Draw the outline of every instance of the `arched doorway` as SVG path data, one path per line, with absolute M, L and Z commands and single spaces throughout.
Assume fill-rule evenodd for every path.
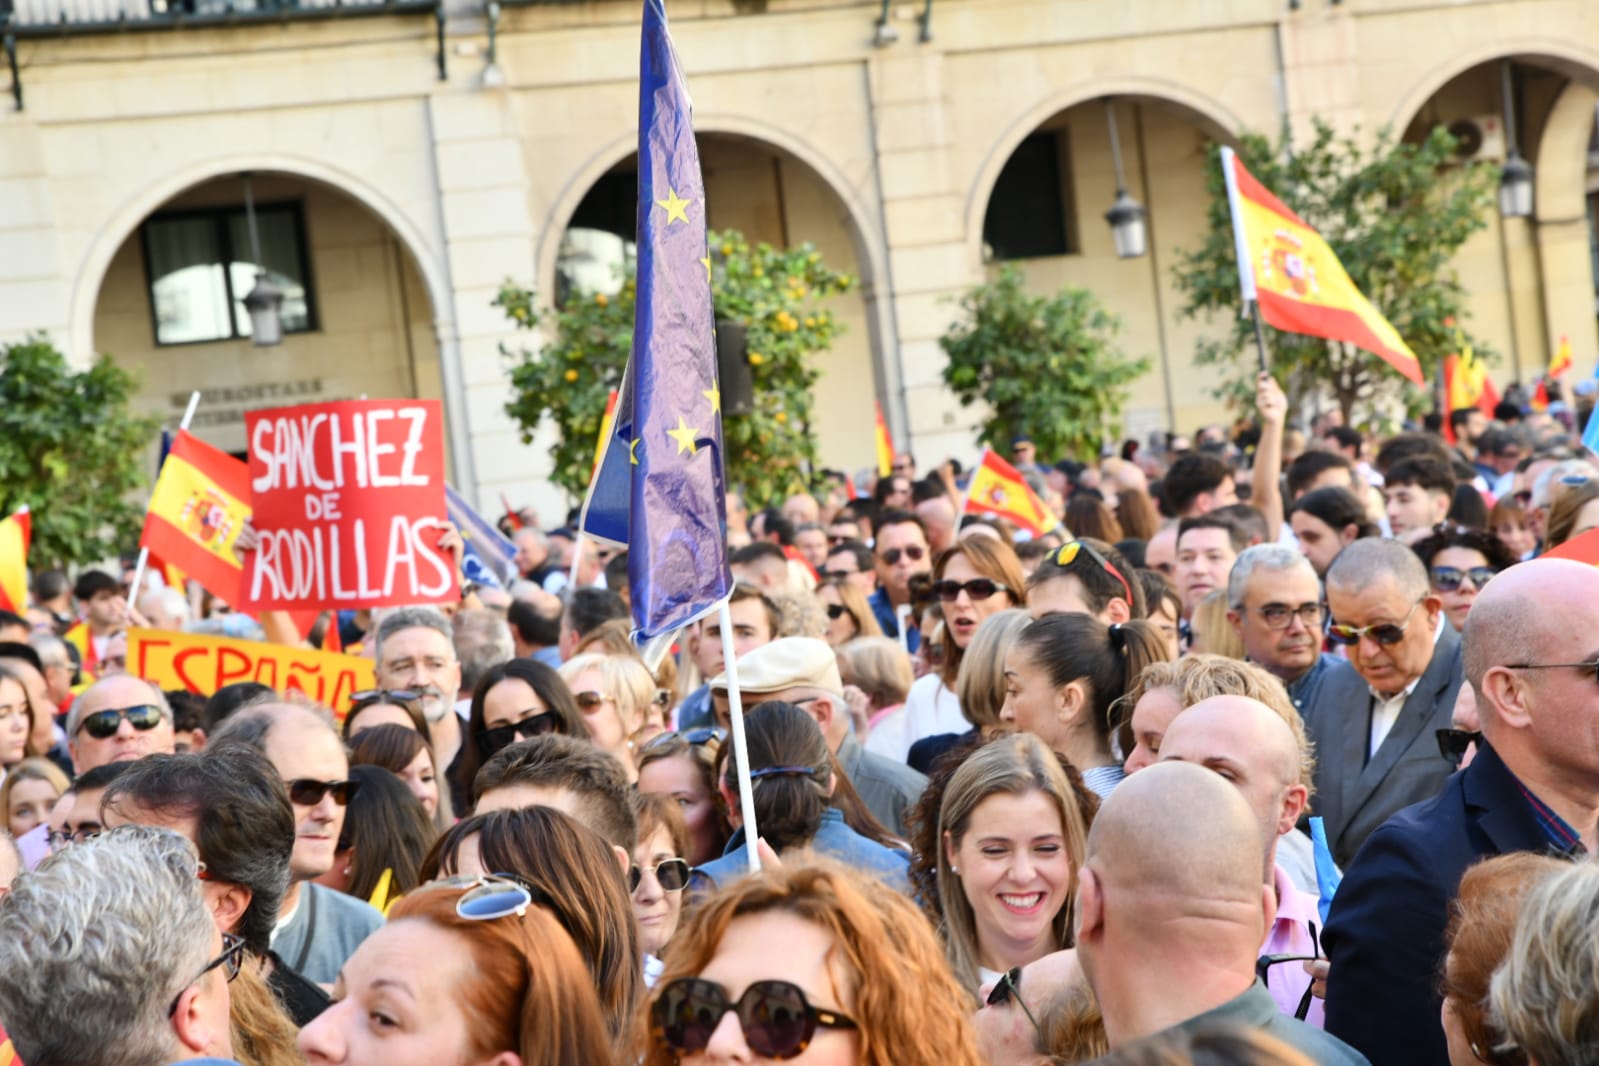
M 724 132 L 698 132 L 697 139 L 706 194 L 708 224 L 712 230 L 739 230 L 751 241 L 784 248 L 810 241 L 831 268 L 853 275 L 862 282 L 857 291 L 828 298 L 829 309 L 844 328 L 835 346 L 817 358 L 821 376 L 815 388 L 814 426 L 821 466 L 849 470 L 871 462 L 875 454 L 873 403 L 885 382 L 876 358 L 882 347 L 874 325 L 871 254 L 854 216 L 828 179 L 793 153 L 756 137 Z M 628 152 L 587 184 L 573 206 L 551 221 L 551 235 L 560 234 L 554 254 L 548 257 L 541 288 L 559 302 L 571 291 L 614 291 L 633 255 L 637 193 L 637 156 Z
M 283 343 L 273 347 L 253 347 L 241 299 L 256 275 L 245 216 L 243 177 L 235 174 L 204 179 L 171 196 L 143 216 L 110 255 L 93 298 L 93 345 L 140 375 L 139 407 L 175 425 L 193 389 L 202 393 L 195 431 L 226 451 L 243 452 L 245 410 L 282 404 L 371 396 L 442 398 L 444 387 L 431 286 L 401 235 L 379 214 L 333 184 L 279 171 L 257 171 L 251 175 L 263 264 L 285 296 Z

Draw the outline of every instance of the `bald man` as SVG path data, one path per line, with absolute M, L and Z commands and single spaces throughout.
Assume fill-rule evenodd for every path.
M 175 749 L 175 736 L 172 712 L 163 692 L 139 678 L 123 673 L 106 677 L 89 686 L 73 702 L 66 725 L 69 751 L 75 774 L 81 775 L 89 770 L 112 762 L 136 760 L 150 754 L 172 754 Z
M 1464 870 L 1480 858 L 1524 850 L 1588 857 L 1599 847 L 1599 691 L 1599 569 L 1567 560 L 1539 559 L 1507 569 L 1481 590 L 1471 609 L 1463 635 L 1465 675 L 1474 691 L 1483 742 L 1469 767 L 1449 778 L 1438 796 L 1403 810 L 1373 833 L 1352 863 L 1334 899 L 1324 940 L 1330 962 L 1326 1008 L 1326 1028 L 1367 1053 L 1376 1064 L 1443 1066 L 1449 1061 L 1436 990 L 1448 909 Z
M 1297 735 L 1279 713 L 1260 701 L 1243 696 L 1225 695 L 1202 700 L 1181 713 L 1168 729 L 1161 743 L 1161 759 L 1191 763 L 1214 771 L 1240 792 L 1254 814 L 1262 836 L 1265 882 L 1272 886 L 1277 913 L 1259 953 L 1263 956 L 1316 956 L 1320 919 L 1317 894 L 1303 891 L 1276 861 L 1279 841 L 1292 832 L 1308 804 L 1311 758 L 1302 731 Z M 1267 969 L 1266 984 L 1280 1010 L 1319 1028 L 1323 1025 L 1323 1001 L 1310 995 L 1310 975 L 1297 962 L 1286 960 Z
M 1181 762 L 1162 762 L 1126 779 L 1105 801 L 1089 835 L 1076 905 L 1076 944 L 1080 962 L 1100 1003 L 1110 1047 L 1114 1050 L 1169 1031 L 1187 1032 L 1221 1022 L 1264 1030 L 1308 1056 L 1316 1064 L 1360 1064 L 1367 1059 L 1321 1031 L 1280 1013 L 1270 993 L 1254 978 L 1257 952 L 1275 915 L 1275 896 L 1262 879 L 1260 823 L 1241 794 L 1215 773 Z M 1203 817 L 1173 817 L 1173 811 L 1202 812 Z

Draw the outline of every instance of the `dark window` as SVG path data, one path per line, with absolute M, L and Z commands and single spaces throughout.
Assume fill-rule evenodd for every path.
M 990 196 L 984 222 L 983 237 L 995 260 L 1009 260 L 1065 255 L 1077 250 L 1067 225 L 1069 192 L 1061 175 L 1068 172 L 1065 132 L 1047 131 L 1028 136 L 1006 162 Z
M 255 285 L 259 266 L 251 261 L 251 247 L 245 211 L 242 206 L 156 214 L 144 223 L 141 232 L 157 344 L 180 344 L 250 337 L 250 318 L 241 301 Z M 294 203 L 257 206 L 256 215 L 261 254 L 270 281 L 283 293 L 282 316 L 284 333 L 308 332 L 317 329 L 301 205 Z

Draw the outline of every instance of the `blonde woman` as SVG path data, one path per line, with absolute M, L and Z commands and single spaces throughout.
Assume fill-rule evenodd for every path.
M 637 772 L 634 754 L 646 729 L 656 690 L 654 678 L 637 657 L 612 656 L 588 654 L 574 657 L 561 666 L 558 673 L 571 691 L 591 741 L 602 750 L 616 757 L 626 771 L 630 784 L 637 781 Z

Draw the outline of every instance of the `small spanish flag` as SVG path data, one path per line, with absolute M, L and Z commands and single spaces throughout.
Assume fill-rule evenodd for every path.
M 614 423 L 618 399 L 618 390 L 612 389 L 609 393 L 607 403 L 602 417 L 599 434 L 597 438 L 594 460 L 591 470 L 591 481 L 597 472 L 604 453 L 606 443 L 610 438 Z
M 1004 518 L 1035 536 L 1040 536 L 1057 528 L 1059 521 L 1014 467 L 989 449 L 985 449 L 979 464 L 974 468 L 969 483 L 964 513 L 978 515 L 990 514 Z
M 1228 191 L 1243 300 L 1256 302 L 1264 320 L 1279 330 L 1346 342 L 1378 356 L 1417 385 L 1425 384 L 1418 358 L 1387 320 L 1359 291 L 1324 238 L 1253 177 L 1230 147 L 1221 147 L 1221 161 Z
M 98 671 L 98 656 L 96 652 L 94 640 L 85 621 L 78 621 L 63 634 L 63 638 L 79 650 L 78 658 L 82 674 L 82 681 L 72 689 L 74 693 L 79 692 L 96 678 Z
M 1572 368 L 1572 350 L 1568 335 L 1561 335 L 1557 348 L 1551 359 L 1546 375 L 1548 379 L 1556 379 Z
M 179 566 L 205 589 L 233 605 L 239 601 L 243 564 L 234 551 L 234 545 L 251 512 L 248 466 L 184 431 L 179 432 L 161 470 L 152 496 L 140 544 L 170 565 Z
M 22 615 L 26 607 L 28 590 L 27 556 L 31 535 L 31 518 L 28 506 L 24 506 L 0 523 L 0 608 Z
M 892 472 L 894 453 L 893 443 L 879 402 L 875 407 L 875 439 L 879 477 L 888 477 Z

